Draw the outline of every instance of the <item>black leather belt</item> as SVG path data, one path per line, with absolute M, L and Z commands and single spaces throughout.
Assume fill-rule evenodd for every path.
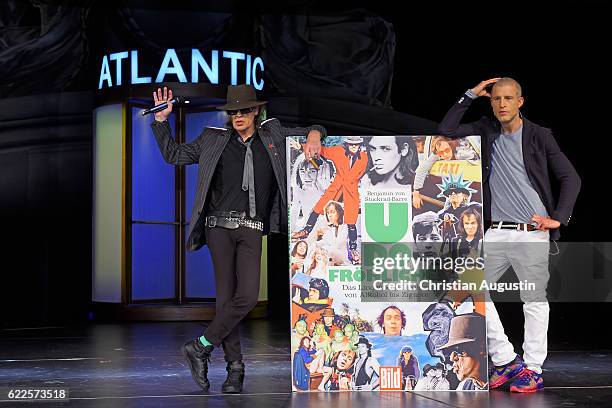
M 219 227 L 230 229 L 236 229 L 241 226 L 254 229 L 259 231 L 263 231 L 263 221 L 256 219 L 248 219 L 245 212 L 233 211 L 210 211 L 205 219 L 205 226 L 212 228 Z
M 245 218 L 246 216 L 246 212 L 244 211 L 235 211 L 231 210 L 233 211 L 210 211 L 205 214 L 208 216 L 226 217 L 231 218 Z

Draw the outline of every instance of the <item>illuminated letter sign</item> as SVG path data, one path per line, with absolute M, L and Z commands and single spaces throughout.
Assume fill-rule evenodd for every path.
M 263 75 L 264 67 L 263 60 L 259 57 L 255 57 L 241 52 L 212 50 L 208 55 L 204 55 L 197 49 L 191 49 L 191 62 L 187 64 L 181 61 L 175 49 L 169 48 L 166 52 L 153 81 L 151 75 L 140 76 L 139 71 L 138 51 L 134 50 L 118 52 L 103 56 L 101 66 L 98 89 L 124 85 L 128 81 L 129 85 L 151 83 L 159 83 L 169 80 L 175 79 L 179 82 L 189 82 L 185 70 L 191 68 L 189 79 L 191 83 L 207 82 L 211 84 L 219 84 L 220 78 L 220 70 L 228 79 L 230 84 L 235 85 L 239 83 L 253 84 L 256 90 L 262 90 L 264 85 Z M 129 68 L 129 76 L 123 73 Z M 124 60 L 129 66 L 124 67 Z M 110 67 L 114 62 L 115 68 Z M 200 75 L 201 71 L 205 75 Z

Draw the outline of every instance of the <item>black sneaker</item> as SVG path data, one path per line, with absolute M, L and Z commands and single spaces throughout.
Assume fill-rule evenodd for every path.
M 182 347 L 182 352 L 188 363 L 193 379 L 202 389 L 207 390 L 209 389 L 210 385 L 209 381 L 207 377 L 208 371 L 208 365 L 210 362 L 210 357 L 214 348 L 212 345 L 206 346 L 202 345 L 198 338 L 187 342 Z
M 245 367 L 242 361 L 236 361 L 232 362 L 228 362 L 226 369 L 228 373 L 225 381 L 222 385 L 222 393 L 241 393 L 242 391 L 244 379 Z

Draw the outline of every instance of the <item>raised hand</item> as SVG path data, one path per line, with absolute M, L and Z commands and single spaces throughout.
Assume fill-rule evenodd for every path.
M 490 93 L 486 89 L 489 85 L 494 83 L 498 81 L 501 77 L 497 77 L 480 82 L 476 87 L 472 88 L 472 92 L 474 92 L 478 97 L 485 96 L 490 98 L 491 97 Z
M 163 87 L 163 93 L 161 88 L 159 88 L 153 92 L 153 96 L 155 107 L 170 100 L 173 98 L 172 90 L 167 89 L 167 87 Z M 156 120 L 162 122 L 166 120 L 170 115 L 172 111 L 173 104 L 168 104 L 167 108 L 154 114 Z

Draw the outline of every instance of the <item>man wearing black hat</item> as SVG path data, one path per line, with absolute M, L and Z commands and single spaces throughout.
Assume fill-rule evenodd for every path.
M 275 118 L 262 121 L 264 101 L 258 101 L 253 87 L 249 85 L 228 86 L 227 103 L 217 109 L 226 111 L 229 116 L 232 129 L 206 127 L 196 140 L 190 143 L 178 144 L 174 141 L 167 119 L 172 111 L 172 104 L 156 114 L 152 129 L 164 159 L 173 165 L 199 164 L 197 191 L 189 228 L 188 250 L 193 251 L 208 243 L 215 272 L 216 297 L 216 315 L 201 337 L 185 343 L 183 350 L 194 379 L 199 386 L 207 390 L 210 386 L 207 376 L 210 357 L 214 347 L 223 346 L 228 375 L 221 388 L 224 393 L 238 393 L 242 391 L 244 376 L 238 324 L 256 304 L 259 290 L 260 266 L 262 235 L 268 232 L 287 232 L 287 215 L 285 137 L 290 136 L 307 136 L 304 152 L 307 158 L 317 157 L 320 151 L 320 141 L 327 133 L 322 126 L 313 126 L 306 128 L 284 128 Z M 155 106 L 173 99 L 172 91 L 165 88 L 153 93 Z
M 355 345 L 357 348 L 357 359 L 355 360 L 354 373 L 351 379 L 351 385 L 354 390 L 368 391 L 378 389 L 380 378 L 379 380 L 380 365 L 377 359 L 372 356 L 371 350 L 372 346 L 366 337 L 360 336 L 358 341 Z
M 481 315 L 474 313 L 455 316 L 451 321 L 448 340 L 440 349 L 453 365 L 452 369 L 460 382 L 456 389 L 459 390 L 479 390 L 486 389 L 487 385 L 486 355 L 485 328 L 485 318 Z
M 335 323 L 336 315 L 334 309 L 328 305 L 324 310 L 321 316 L 324 326 L 327 335 L 333 338 L 335 336 L 335 332 L 341 330 Z
M 447 177 L 442 177 L 442 184 L 439 188 L 442 190 L 437 197 L 445 197 L 447 201 L 445 208 L 438 213 L 439 217 L 443 221 L 442 226 L 442 233 L 444 242 L 447 243 L 456 238 L 458 234 L 457 227 L 461 215 L 466 209 L 471 208 L 480 209 L 480 204 L 476 202 L 470 202 L 471 194 L 476 191 L 470 187 L 471 181 L 464 181 L 462 175 L 455 177 L 451 174 Z

